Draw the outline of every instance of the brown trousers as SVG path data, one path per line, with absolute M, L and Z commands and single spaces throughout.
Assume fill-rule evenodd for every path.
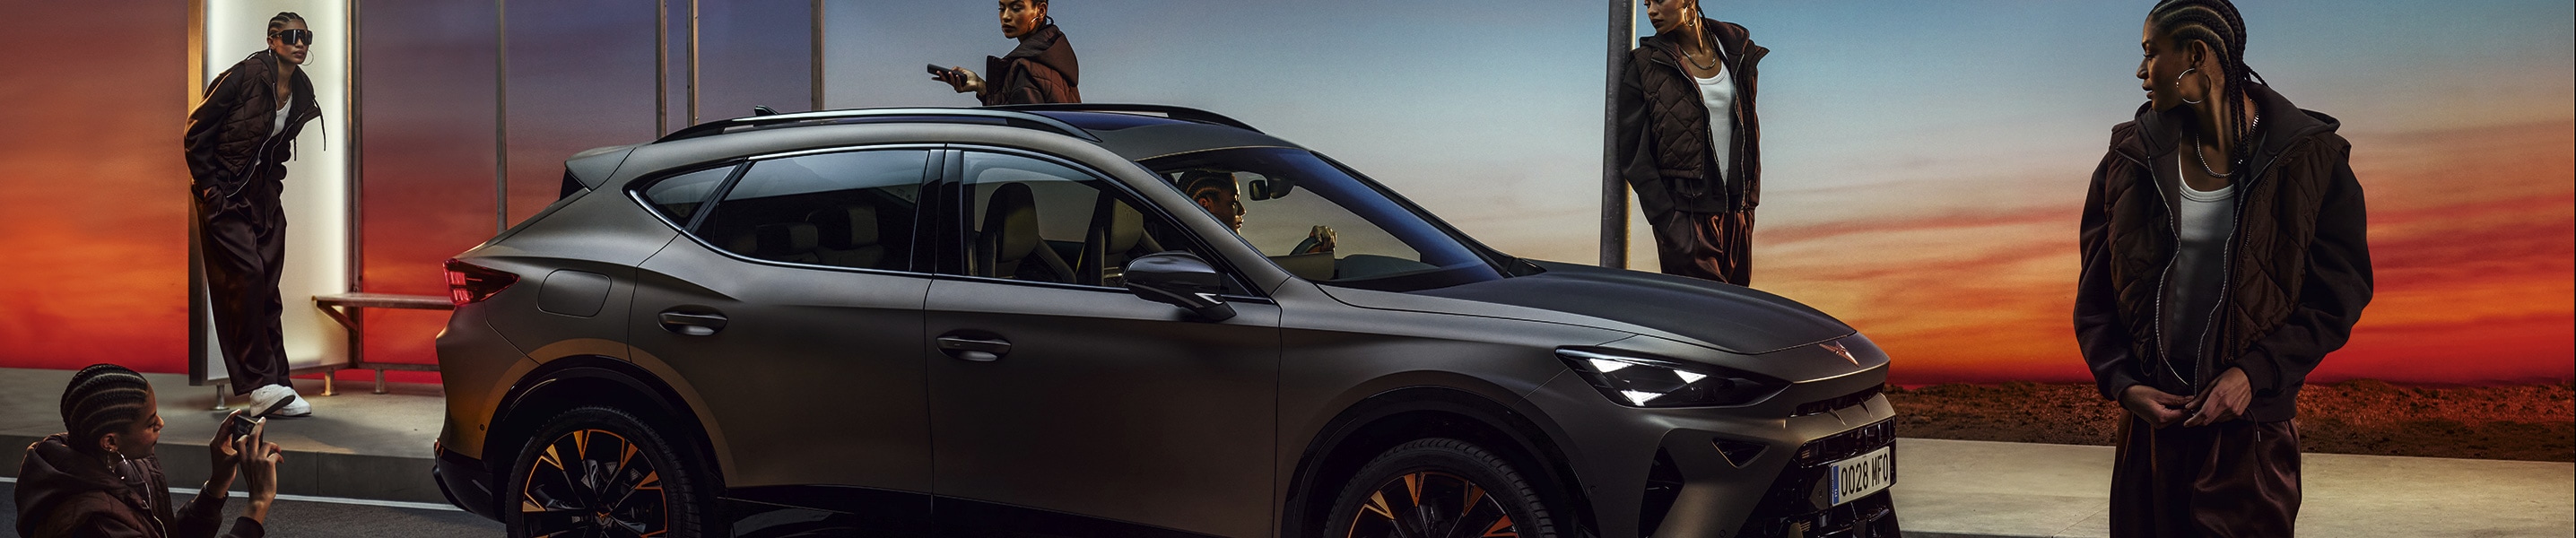
M 2291 421 L 2255 423 L 2238 420 L 2198 427 L 2153 428 L 2133 415 L 2121 424 L 2110 497 L 2109 528 L 2112 538 L 2183 537 L 2292 537 L 2301 497 L 2300 456 L 2297 430 Z
M 1696 213 L 1670 211 L 1650 219 L 1662 273 L 1717 281 L 1749 287 L 1750 259 L 1750 238 L 1754 224 L 1752 212 Z
M 199 241 L 212 319 L 234 395 L 240 395 L 269 384 L 291 386 L 288 356 L 283 352 L 281 318 L 283 307 L 280 296 L 286 221 L 280 202 L 280 182 L 256 179 L 232 196 L 210 200 L 199 198 Z

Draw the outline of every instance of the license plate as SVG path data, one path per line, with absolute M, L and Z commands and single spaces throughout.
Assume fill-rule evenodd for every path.
M 1838 506 L 1883 490 L 1892 485 L 1896 478 L 1893 446 L 1888 446 L 1857 457 L 1835 462 L 1830 465 L 1829 481 L 1831 506 Z

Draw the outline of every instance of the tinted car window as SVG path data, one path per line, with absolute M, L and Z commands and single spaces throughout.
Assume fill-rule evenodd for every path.
M 1221 222 L 1236 224 L 1241 238 L 1281 268 L 1304 279 L 1320 283 L 1390 291 L 1413 291 L 1502 278 L 1503 274 L 1473 247 L 1370 181 L 1309 151 L 1286 148 L 1248 148 L 1192 153 L 1143 162 Z
M 697 231 L 700 237 L 727 251 L 759 259 L 826 266 L 897 270 L 909 270 L 921 182 L 928 152 L 923 150 L 881 150 L 811 155 L 755 162 L 720 200 Z
M 1134 258 L 1169 250 L 1196 251 L 1198 246 L 1156 212 L 1144 211 L 1127 195 L 1096 176 L 1052 162 L 1014 155 L 968 152 L 964 154 L 965 215 L 966 267 L 971 276 L 1115 287 L 1123 286 L 1122 269 Z M 1206 260 L 1209 253 L 1194 252 Z
M 644 197 L 659 211 L 672 220 L 684 226 L 689 223 L 696 213 L 730 175 L 735 167 L 728 166 L 678 175 L 663 179 L 654 183 L 644 191 Z

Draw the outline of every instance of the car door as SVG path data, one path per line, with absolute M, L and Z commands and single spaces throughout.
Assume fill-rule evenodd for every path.
M 1141 299 L 1114 285 L 1116 270 L 1083 270 L 1103 253 L 1142 252 L 1130 244 L 1101 248 L 1102 237 L 1133 236 L 1131 227 L 1144 227 L 1162 248 L 1188 250 L 1194 245 L 1150 207 L 1140 211 L 1110 180 L 1060 160 L 999 151 L 958 151 L 936 207 L 947 212 L 938 235 L 944 275 L 930 286 L 925 318 L 938 522 L 951 535 L 1146 536 L 1181 532 L 1236 536 L 1267 535 L 1271 527 L 1279 309 L 1263 301 L 1233 296 L 1237 317 L 1215 323 L 1170 306 Z M 1102 211 L 1135 211 L 1121 217 Z
M 729 487 L 726 512 L 761 511 L 782 505 L 833 513 L 805 515 L 864 526 L 899 524 L 928 525 L 931 479 L 920 307 L 930 285 L 928 275 L 913 272 L 920 195 L 932 151 L 921 147 L 832 152 L 753 160 L 741 167 L 709 208 L 674 220 L 688 231 L 642 264 L 630 323 L 631 347 L 639 362 L 667 365 L 669 381 L 684 394 L 694 394 Z

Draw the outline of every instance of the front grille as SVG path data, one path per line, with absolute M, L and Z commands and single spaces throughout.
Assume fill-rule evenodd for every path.
M 1830 399 L 1800 404 L 1792 416 L 1802 416 L 1826 413 L 1860 404 L 1880 394 L 1882 390 L 1883 385 L 1869 387 L 1860 391 Z
M 1894 420 L 1886 420 L 1802 444 L 1797 450 L 1791 463 L 1774 482 L 1737 535 L 1745 537 L 1832 537 L 1841 538 L 1896 537 L 1896 525 L 1890 493 L 1883 491 L 1834 507 L 1824 507 L 1824 487 L 1831 462 L 1858 456 L 1891 445 L 1896 437 Z

